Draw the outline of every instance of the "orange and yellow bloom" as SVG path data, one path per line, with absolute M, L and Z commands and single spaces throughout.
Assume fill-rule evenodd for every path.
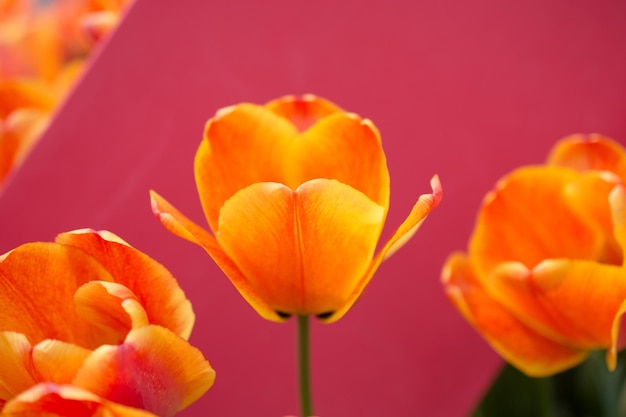
M 379 134 L 372 122 L 342 110 L 328 101 L 310 95 L 299 98 L 288 96 L 262 106 L 245 103 L 223 109 L 207 122 L 204 137 L 195 157 L 195 177 L 200 198 L 211 232 L 192 222 L 156 193 L 152 192 L 152 210 L 166 228 L 175 234 L 203 247 L 228 277 L 241 294 L 263 318 L 282 322 L 291 315 L 315 315 L 329 323 L 342 317 L 360 295 L 381 263 L 409 239 L 440 200 L 442 194 L 438 177 L 431 179 L 432 194 L 422 195 L 407 218 L 376 255 L 375 250 L 383 228 L 389 205 L 389 176 Z
M 83 230 L 60 234 L 52 244 L 43 242 L 24 244 L 0 257 L 0 409 L 3 415 L 32 415 L 36 414 L 84 416 L 99 415 L 132 416 L 171 416 L 197 399 L 212 386 L 215 373 L 200 351 L 187 342 L 195 319 L 192 308 L 176 281 L 164 267 L 111 233 Z
M 506 360 L 530 376 L 547 376 L 569 368 L 583 361 L 593 349 L 607 349 L 607 365 L 612 369 L 615 365 L 621 315 L 626 307 L 626 270 L 624 266 L 626 243 L 626 151 L 617 143 L 598 135 L 576 135 L 561 140 L 553 149 L 545 165 L 522 167 L 505 176 L 484 199 L 467 252 L 451 254 L 444 267 L 442 278 L 447 295 L 465 317 Z

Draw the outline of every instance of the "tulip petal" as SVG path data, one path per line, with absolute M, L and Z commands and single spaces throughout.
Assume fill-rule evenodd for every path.
M 328 323 L 334 322 L 342 317 L 356 301 L 364 290 L 378 268 L 383 261 L 391 256 L 405 244 L 409 241 L 411 237 L 415 234 L 432 209 L 438 205 L 443 195 L 442 188 L 438 176 L 434 176 L 431 180 L 432 193 L 421 195 L 408 216 L 404 221 L 392 235 L 368 267 L 367 271 L 358 283 L 344 304 L 333 314 L 322 320 Z
M 96 281 L 90 281 L 79 288 L 73 297 L 77 313 L 84 319 L 97 326 L 110 332 L 109 340 L 116 344 L 121 343 L 131 329 L 149 324 L 148 316 L 140 301 L 132 291 L 121 284 Z
M 32 364 L 34 372 L 37 377 L 38 381 L 43 381 L 52 382 L 58 384 L 69 384 L 73 379 L 78 371 L 82 366 L 86 358 L 91 354 L 90 350 L 68 343 L 56 340 L 44 340 L 36 345 L 32 350 Z
M 61 244 L 77 248 L 95 259 L 115 277 L 115 281 L 131 290 L 147 314 L 151 323 L 164 326 L 185 338 L 189 338 L 194 322 L 194 314 L 190 303 L 174 278 L 166 268 L 145 254 L 119 241 L 117 237 L 111 237 L 111 232 L 100 234 L 90 231 L 76 231 L 58 235 L 56 241 Z
M 283 162 L 285 166 L 285 178 L 283 183 L 293 189 L 305 182 L 317 178 L 332 178 L 363 193 L 376 203 L 384 207 L 386 214 L 389 203 L 389 175 L 379 134 L 375 126 L 368 120 L 363 120 L 354 114 L 336 113 L 320 120 L 308 130 L 302 133 L 294 143 L 288 156 Z
M 59 385 L 51 383 L 41 383 L 25 391 L 8 402 L 2 411 L 2 415 L 21 416 L 25 417 L 32 416 L 40 416 L 85 417 L 156 417 L 153 413 L 109 402 L 83 389 L 69 385 Z
M 191 242 L 202 246 L 238 290 L 247 302 L 265 319 L 278 322 L 285 321 L 284 317 L 279 316 L 274 309 L 270 306 L 257 294 L 248 281 L 235 264 L 224 252 L 211 234 L 190 220 L 154 191 L 150 191 L 152 210 L 155 216 L 167 230 L 176 235 Z
M 0 81 L 0 120 L 6 117 L 13 111 L 20 108 L 30 108 L 42 110 L 47 112 L 53 109 L 55 100 L 48 87 L 38 81 L 30 80 L 6 79 Z
M 613 233 L 618 243 L 622 250 L 622 266 L 626 266 L 626 187 L 623 185 L 616 185 L 609 195 L 609 202 L 611 209 L 611 216 L 613 227 Z
M 78 249 L 53 243 L 29 243 L 12 250 L 0 262 L 0 330 L 13 330 L 25 334 L 31 343 L 35 344 L 46 339 L 56 339 L 74 343 L 84 347 L 91 348 L 107 342 L 102 333 L 92 327 L 78 316 L 70 300 L 79 286 L 90 280 L 113 281 L 111 274 L 94 259 Z
M 309 94 L 301 97 L 291 96 L 286 96 L 267 103 L 264 107 L 288 120 L 300 132 L 307 130 L 321 119 L 335 113 L 342 112 L 342 110 L 334 104 L 327 100 Z
M 597 348 L 609 348 L 614 351 L 614 345 L 613 331 L 614 323 L 622 308 L 622 304 L 626 298 L 626 272 L 620 267 L 585 261 L 555 260 L 548 260 L 537 266 L 533 272 L 533 278 L 537 291 L 537 298 L 551 315 L 570 327 L 572 331 L 568 337 L 569 342 L 588 349 Z M 575 332 L 578 338 L 571 334 Z
M 502 304 L 490 296 L 476 276 L 469 260 L 465 255 L 456 253 L 450 256 L 446 262 L 442 274 L 442 280 L 448 297 L 464 316 L 498 353 L 506 360 L 528 375 L 538 377 L 550 375 L 569 368 L 583 361 L 588 356 L 586 352 L 553 341 L 536 332 L 521 321 Z
M 193 347 L 186 341 L 165 328 L 159 326 L 149 325 L 131 331 L 123 345 L 115 346 L 103 346 L 95 350 L 87 359 L 73 381 L 73 385 L 84 389 L 110 401 L 132 407 L 141 408 L 163 417 L 170 417 L 196 400 L 210 388 L 215 378 L 215 372 L 199 350 Z
M 283 174 L 282 162 L 284 154 L 298 133 L 296 128 L 284 118 L 261 106 L 249 104 L 242 104 L 221 110 L 221 111 L 206 124 L 205 137 L 196 153 L 195 162 L 195 177 L 200 199 L 212 231 L 217 231 L 219 211 L 225 201 L 239 190 L 257 182 L 282 182 Z
M 282 184 L 272 183 L 254 184 L 238 192 L 224 204 L 221 212 L 217 240 L 229 257 L 234 261 L 255 290 L 277 311 L 287 314 L 325 314 L 333 311 L 341 305 L 364 273 L 372 257 L 383 223 L 383 208 L 373 202 L 360 192 L 335 180 L 317 179 L 302 184 L 295 192 Z
M 0 407 L 4 399 L 8 400 L 36 383 L 35 380 L 29 371 L 31 368 L 31 345 L 23 334 L 8 331 L 4 331 L 0 333 L 0 362 L 2 365 L 2 371 L 0 374 Z
M 48 114 L 38 109 L 26 108 L 21 108 L 12 112 L 4 121 L 4 124 L 0 119 L 0 185 L 3 180 L 11 171 L 19 166 L 34 145 L 36 140 L 44 129 L 47 127 L 49 120 Z
M 613 228 L 609 203 L 609 194 L 619 180 L 617 176 L 613 175 L 606 171 L 589 171 L 581 174 L 578 179 L 569 183 L 563 188 L 562 197 L 571 210 L 597 238 L 601 246 L 593 258 L 598 262 L 612 264 L 619 264 L 622 260 L 622 251 L 612 232 Z
M 606 234 L 598 234 L 589 229 L 587 220 L 581 219 L 562 196 L 566 185 L 578 179 L 580 174 L 570 169 L 557 167 L 525 167 L 513 172 L 498 183 L 496 190 L 487 195 L 478 217 L 477 223 L 469 245 L 470 254 L 474 259 L 480 277 L 486 275 L 501 262 L 519 261 L 531 269 L 544 259 L 568 258 L 573 259 L 595 259 L 603 256 L 606 245 Z
M 617 143 L 601 135 L 595 134 L 590 135 L 573 135 L 565 138 L 560 141 L 553 147 L 548 159 L 548 164 L 570 167 L 579 171 L 600 170 L 613 172 L 620 177 L 623 182 L 626 182 L 626 151 Z

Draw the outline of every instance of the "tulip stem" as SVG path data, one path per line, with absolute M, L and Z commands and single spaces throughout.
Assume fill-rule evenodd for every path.
M 297 325 L 298 329 L 298 350 L 300 397 L 301 403 L 302 417 L 313 416 L 310 385 L 310 369 L 309 346 L 309 315 L 298 315 L 298 321 Z

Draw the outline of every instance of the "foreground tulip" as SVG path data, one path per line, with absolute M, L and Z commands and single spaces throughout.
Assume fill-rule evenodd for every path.
M 84 230 L 59 235 L 54 243 L 31 243 L 23 245 L 0 257 L 0 404 L 3 415 L 52 415 L 90 416 L 95 415 L 140 416 L 148 415 L 171 416 L 197 399 L 212 385 L 215 373 L 201 353 L 187 342 L 193 325 L 194 316 L 189 302 L 171 274 L 162 266 L 109 232 L 95 232 Z
M 372 122 L 341 110 L 332 103 L 313 96 L 298 98 L 289 96 L 264 105 L 242 104 L 222 109 L 206 125 L 204 138 L 195 157 L 195 176 L 200 199 L 212 233 L 192 222 L 156 193 L 152 192 L 152 208 L 156 216 L 169 231 L 204 248 L 243 296 L 263 318 L 282 322 L 292 315 L 315 315 L 328 322 L 339 320 L 356 301 L 381 263 L 409 239 L 441 199 L 441 189 L 437 176 L 432 179 L 432 194 L 421 195 L 409 216 L 376 255 L 375 251 L 389 206 L 389 177 L 379 134 Z
M 610 370 L 615 367 L 620 319 L 626 305 L 626 271 L 624 264 L 626 245 L 626 151 L 613 141 L 598 135 L 585 136 L 575 135 L 564 139 L 555 146 L 546 165 L 523 167 L 505 176 L 485 198 L 466 254 L 456 253 L 450 256 L 442 272 L 442 279 L 448 296 L 464 316 L 507 361 L 530 376 L 547 376 L 569 368 L 581 362 L 595 349 L 607 349 L 607 363 Z

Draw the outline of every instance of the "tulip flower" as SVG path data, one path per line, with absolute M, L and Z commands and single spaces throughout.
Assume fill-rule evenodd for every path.
M 613 369 L 615 365 L 621 315 L 626 308 L 626 272 L 624 265 L 626 246 L 626 151 L 619 144 L 599 135 L 574 135 L 556 143 L 545 165 L 522 167 L 505 176 L 485 198 L 479 212 L 467 253 L 454 253 L 447 260 L 442 273 L 443 284 L 447 295 L 462 314 L 503 358 L 529 376 L 547 376 L 572 367 L 585 359 L 592 350 L 605 349 L 608 368 Z
M 329 323 L 341 318 L 358 298 L 383 260 L 390 256 L 409 239 L 440 200 L 442 193 L 437 176 L 431 180 L 432 193 L 420 197 L 408 217 L 375 255 L 375 251 L 389 207 L 389 176 L 378 130 L 371 121 L 344 111 L 328 101 L 308 95 L 300 98 L 289 96 L 271 102 L 263 106 L 245 103 L 222 109 L 206 124 L 204 137 L 195 156 L 195 177 L 201 202 L 210 228 L 210 232 L 190 220 L 155 192 L 151 192 L 153 213 L 169 231 L 204 248 L 250 305 L 265 319 L 280 322 L 293 315 L 303 316 L 314 315 Z
M 215 373 L 200 351 L 187 342 L 193 325 L 194 315 L 190 304 L 174 278 L 165 268 L 112 233 L 81 230 L 59 235 L 54 243 L 29 243 L 18 247 L 0 257 L 0 405 L 3 415 L 33 415 L 39 413 L 49 415 L 68 415 L 69 410 L 77 416 L 105 415 L 126 416 L 171 416 L 197 399 L 212 385 Z

